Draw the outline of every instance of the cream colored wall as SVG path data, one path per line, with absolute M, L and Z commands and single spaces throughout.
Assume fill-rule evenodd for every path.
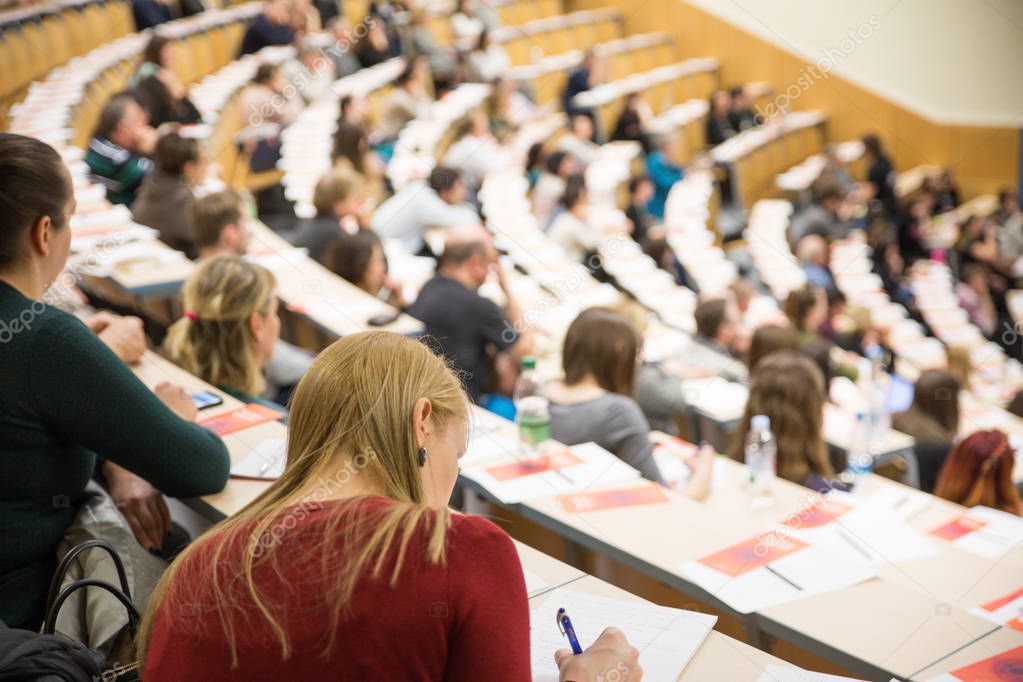
M 833 63 L 833 72 L 939 124 L 1023 127 L 1023 90 L 1020 86 L 1019 68 L 1023 68 L 1023 2 L 1017 0 L 776 0 L 684 0 L 810 62 Z

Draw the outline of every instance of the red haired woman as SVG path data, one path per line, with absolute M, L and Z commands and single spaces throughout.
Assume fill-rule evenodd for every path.
M 1023 505 L 1013 480 L 1013 471 L 1015 452 L 1004 433 L 997 430 L 975 432 L 958 444 L 952 451 L 940 472 L 935 491 L 936 495 L 968 507 L 982 505 L 1023 516 Z

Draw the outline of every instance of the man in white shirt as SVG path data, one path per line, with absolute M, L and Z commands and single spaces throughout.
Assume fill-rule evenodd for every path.
M 371 222 L 371 228 L 383 239 L 398 239 L 406 251 L 413 254 L 422 253 L 425 248 L 424 236 L 428 228 L 435 227 L 449 228 L 456 226 L 477 225 L 480 221 L 476 211 L 465 202 L 466 194 L 464 182 L 455 169 L 438 166 L 431 171 L 428 181 L 414 180 L 407 183 L 378 207 Z

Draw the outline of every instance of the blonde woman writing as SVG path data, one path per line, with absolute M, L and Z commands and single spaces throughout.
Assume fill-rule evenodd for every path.
M 287 679 L 302 680 L 530 680 L 529 614 L 522 570 L 512 541 L 502 530 L 481 517 L 457 514 L 446 508 L 467 442 L 468 400 L 448 366 L 419 342 L 386 332 L 368 332 L 345 337 L 322 352 L 298 386 L 292 404 L 285 473 L 253 503 L 197 540 L 175 561 L 153 595 L 140 634 L 146 681 Z M 609 629 L 582 655 L 558 652 L 561 680 L 590 680 L 621 663 L 630 671 L 629 681 L 641 679 L 637 653 L 617 630 Z

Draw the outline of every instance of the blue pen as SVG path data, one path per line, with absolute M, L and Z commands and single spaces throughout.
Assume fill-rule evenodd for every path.
M 557 621 L 559 629 L 568 639 L 573 652 L 576 655 L 584 653 L 578 641 L 571 621 L 565 609 L 560 607 L 557 613 Z

